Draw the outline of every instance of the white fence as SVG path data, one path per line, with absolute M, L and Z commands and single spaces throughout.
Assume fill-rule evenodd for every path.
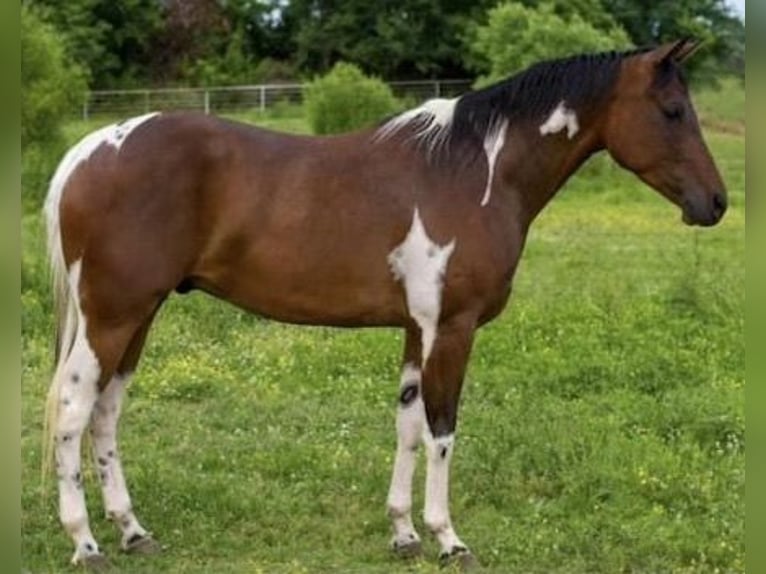
M 263 112 L 278 104 L 301 104 L 303 99 L 303 84 L 262 84 L 240 86 L 197 88 L 173 88 L 93 91 L 87 94 L 80 113 L 83 119 L 99 116 L 122 117 L 157 110 L 195 110 L 207 113 L 227 113 L 256 110 Z M 470 89 L 473 80 L 461 79 L 451 80 L 441 80 L 392 82 L 388 84 L 397 97 L 411 100 L 415 103 L 434 97 L 450 97 L 458 95 Z

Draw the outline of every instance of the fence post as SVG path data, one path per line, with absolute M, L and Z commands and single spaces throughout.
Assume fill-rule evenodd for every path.
M 87 93 L 83 101 L 82 114 L 82 119 L 86 122 L 89 118 L 89 97 Z
M 204 112 L 207 116 L 210 112 L 210 95 L 209 90 L 206 89 L 204 92 Z
M 441 95 L 441 83 L 437 80 L 435 83 L 435 97 L 439 98 Z
M 259 106 L 260 112 L 264 112 L 265 110 L 265 86 L 261 85 L 259 88 L 260 97 L 260 101 Z
M 149 113 L 149 102 L 150 94 L 148 90 L 147 89 L 144 93 L 144 113 Z

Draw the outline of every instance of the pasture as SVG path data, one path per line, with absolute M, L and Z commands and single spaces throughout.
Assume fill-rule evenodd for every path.
M 677 209 L 604 157 L 595 158 L 569 183 L 533 226 L 506 311 L 478 334 L 464 389 L 452 473 L 451 511 L 456 528 L 488 572 L 744 572 L 744 111 L 742 87 L 726 82 L 723 93 L 702 93 L 698 99 L 710 145 L 729 188 L 731 209 L 716 229 L 684 227 Z M 160 557 L 125 557 L 118 552 L 118 531 L 104 519 L 92 470 L 85 474 L 94 533 L 119 571 L 140 573 L 363 572 L 437 572 L 435 543 L 425 535 L 426 560 L 399 563 L 387 549 L 390 531 L 385 502 L 396 443 L 394 427 L 401 346 L 399 331 L 294 327 L 263 321 L 200 293 L 172 297 L 160 313 L 129 394 L 121 424 L 121 448 L 136 513 L 166 549 Z M 41 217 L 30 209 L 23 220 L 22 311 L 23 315 L 22 554 L 24 568 L 33 573 L 66 571 L 71 544 L 58 523 L 54 480 L 45 499 L 40 479 L 42 410 L 52 367 L 52 317 Z M 264 119 L 270 127 L 306 132 L 305 121 L 287 111 Z M 421 531 L 424 468 L 422 452 L 414 489 L 414 512 Z M 75 122 L 66 131 L 72 141 L 103 122 Z

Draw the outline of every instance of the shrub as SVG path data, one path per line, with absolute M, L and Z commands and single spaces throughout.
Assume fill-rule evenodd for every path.
M 82 68 L 71 61 L 66 53 L 63 40 L 53 27 L 42 21 L 36 13 L 23 3 L 21 13 L 22 91 L 23 95 L 21 104 L 22 186 L 25 208 L 37 209 L 44 194 L 48 182 L 65 146 L 62 128 L 67 115 L 71 115 L 82 102 L 87 86 L 85 73 Z
M 584 20 L 579 14 L 573 13 L 567 18 L 556 14 L 552 4 L 541 4 L 536 8 L 528 8 L 518 3 L 503 3 L 490 10 L 487 24 L 478 28 L 471 46 L 479 60 L 489 63 L 489 75 L 479 79 L 478 83 L 482 85 L 499 80 L 524 69 L 538 61 L 582 53 L 630 47 L 630 41 L 624 30 L 616 25 L 609 30 L 600 30 Z
M 351 64 L 341 62 L 336 64 L 328 74 L 311 82 L 305 87 L 304 100 L 308 119 L 314 133 L 319 134 L 339 133 L 368 126 L 399 109 L 399 105 L 390 88 L 379 79 L 365 76 L 359 68 Z
M 82 68 L 70 61 L 65 51 L 64 43 L 53 27 L 41 20 L 34 11 L 24 4 L 21 13 L 21 40 L 22 62 L 21 74 L 23 95 L 21 108 L 22 114 L 22 129 L 21 138 L 23 151 L 30 144 L 46 144 L 60 137 L 61 125 L 66 114 L 70 113 L 80 105 L 87 86 Z

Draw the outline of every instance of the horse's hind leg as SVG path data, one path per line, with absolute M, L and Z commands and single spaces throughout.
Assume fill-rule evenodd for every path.
M 420 368 L 421 356 L 419 333 L 408 330 L 406 334 L 396 426 L 397 430 L 397 450 L 387 502 L 388 512 L 392 522 L 394 533 L 391 543 L 392 551 L 403 557 L 412 557 L 421 554 L 421 541 L 413 525 L 411 514 L 413 473 L 415 469 L 418 445 L 421 440 L 425 418 L 421 392 L 421 372 Z
M 53 438 L 59 493 L 60 520 L 75 544 L 75 552 L 72 559 L 73 563 L 87 562 L 99 556 L 99 548 L 90 530 L 84 496 L 80 456 L 81 438 L 98 395 L 98 382 L 101 370 L 99 363 L 83 331 L 76 336 L 73 347 L 63 366 L 57 373 L 54 383 L 58 393 L 57 404 L 52 407 L 58 409 Z
M 91 428 L 93 447 L 106 514 L 119 528 L 122 535 L 121 546 L 124 551 L 147 554 L 157 552 L 160 548 L 139 522 L 133 511 L 121 463 L 117 445 L 117 426 L 121 410 L 122 400 L 128 383 L 137 363 L 153 318 L 153 314 L 134 336 L 115 373 L 97 400 L 91 417 Z
M 99 396 L 99 382 L 110 378 L 135 329 L 125 325 L 106 329 L 98 328 L 91 324 L 86 327 L 86 318 L 78 308 L 80 319 L 71 350 L 56 374 L 52 389 L 51 404 L 55 417 L 51 428 L 59 490 L 59 506 L 61 522 L 75 544 L 75 552 L 71 562 L 98 565 L 104 561 L 90 529 L 84 495 L 81 462 L 81 439 Z

